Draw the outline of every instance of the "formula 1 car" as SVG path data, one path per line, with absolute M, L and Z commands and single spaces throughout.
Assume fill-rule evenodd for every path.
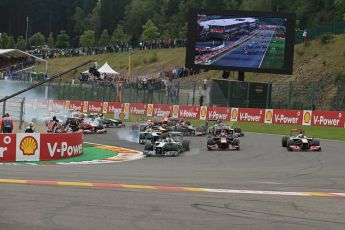
M 151 142 L 153 132 L 154 133 L 157 135 L 159 135 L 162 133 L 167 131 L 167 130 L 163 128 L 159 125 L 152 124 L 148 124 L 144 123 L 146 124 L 141 124 L 139 127 L 139 144 L 145 144 L 149 142 Z
M 125 127 L 125 125 L 121 120 L 117 119 L 106 119 L 108 118 L 102 120 L 102 124 L 103 124 L 105 128 L 115 128 L 113 127 L 120 128 Z
M 304 135 L 304 131 L 305 130 L 296 128 L 290 130 L 290 136 L 283 136 L 282 139 L 282 147 L 286 147 L 288 151 L 295 151 L 293 150 L 300 151 L 321 151 L 321 148 L 319 139 L 316 139 L 312 137 L 307 137 Z M 300 133 L 296 136 L 293 136 L 293 133 L 297 133 L 296 132 Z
M 189 151 L 190 147 L 190 141 L 188 140 L 184 140 L 183 138 L 183 134 L 179 132 L 170 132 L 166 133 L 163 133 L 158 139 L 152 139 L 155 140 L 150 143 L 146 143 L 145 148 L 143 154 L 146 156 L 173 156 L 175 157 L 179 155 L 183 152 L 185 151 Z
M 175 128 L 175 129 L 177 132 L 181 132 L 184 136 L 195 136 L 196 134 L 196 128 L 191 125 L 190 123 L 188 123 L 181 125 L 177 125 Z
M 215 124 L 208 129 L 208 133 L 214 136 L 215 136 L 216 133 L 220 131 L 219 130 L 223 129 L 223 128 L 227 129 L 231 129 L 233 131 L 233 135 L 236 137 L 243 137 L 244 135 L 244 134 L 241 129 L 242 128 L 238 127 L 233 128 L 225 125 L 226 124 L 221 123 L 217 123 Z
M 82 123 L 80 128 L 82 129 L 84 134 L 102 134 L 107 132 L 107 131 L 104 126 L 98 119 L 94 119 L 90 118 L 87 117 L 86 119 L 85 117 Z
M 234 130 L 229 127 L 224 127 L 221 129 L 216 129 L 212 138 L 212 136 L 208 138 L 207 143 L 207 149 L 210 150 L 240 150 L 240 141 L 238 137 L 234 135 Z
M 145 144 L 150 143 L 154 140 L 161 135 L 161 132 L 158 132 L 155 131 L 151 132 L 143 132 L 139 133 L 139 144 Z

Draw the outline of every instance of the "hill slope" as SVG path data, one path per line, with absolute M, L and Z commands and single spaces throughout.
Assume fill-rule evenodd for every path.
M 345 35 L 340 35 L 326 43 L 322 43 L 321 39 L 314 40 L 307 44 L 299 44 L 295 46 L 294 65 L 293 75 L 259 74 L 261 73 L 246 73 L 246 80 L 250 81 L 273 82 L 273 95 L 276 100 L 285 103 L 284 107 L 298 108 L 313 103 L 317 108 L 324 109 L 342 109 L 345 105 L 343 106 L 345 83 Z M 166 49 L 131 52 L 131 72 L 132 76 L 152 75 L 163 70 L 170 70 L 176 67 L 184 67 L 185 53 L 185 48 L 178 48 L 176 49 Z M 99 65 L 103 65 L 106 61 L 117 71 L 124 75 L 128 73 L 128 65 L 129 53 L 114 53 L 91 56 L 64 58 L 58 58 L 49 60 L 49 73 L 56 73 L 90 59 L 97 61 Z M 200 81 L 206 79 L 218 78 L 222 75 L 220 71 L 209 71 L 191 77 L 179 79 L 184 82 L 184 86 L 191 85 L 191 81 Z M 286 106 L 287 96 L 290 90 L 292 98 Z M 236 73 L 231 73 L 229 79 L 236 79 Z M 338 100 L 337 106 L 334 101 L 336 96 Z M 68 79 L 75 76 L 68 76 L 64 79 Z M 304 104 L 299 107 L 297 102 Z M 78 71 L 83 72 L 86 68 Z M 336 95 L 338 89 L 338 97 Z

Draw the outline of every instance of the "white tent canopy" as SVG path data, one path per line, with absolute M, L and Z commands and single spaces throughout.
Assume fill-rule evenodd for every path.
M 102 74 L 111 74 L 115 75 L 120 74 L 114 70 L 109 66 L 107 62 L 103 65 L 103 66 L 98 69 L 98 71 Z M 82 73 L 89 73 L 89 70 L 87 70 Z

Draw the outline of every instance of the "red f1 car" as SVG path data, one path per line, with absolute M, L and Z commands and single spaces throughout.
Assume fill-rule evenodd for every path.
M 88 118 L 84 118 L 84 119 L 81 125 L 81 129 L 82 129 L 84 134 L 99 134 L 106 133 L 107 131 L 104 127 L 100 120 L 96 119 Z

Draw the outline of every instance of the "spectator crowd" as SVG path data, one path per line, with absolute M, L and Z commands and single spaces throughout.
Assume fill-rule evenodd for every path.
M 110 46 L 102 47 L 82 48 L 84 47 L 76 48 L 59 49 L 55 48 L 38 48 L 27 51 L 31 54 L 40 57 L 44 59 L 50 59 L 60 57 L 67 57 L 84 56 L 101 54 L 108 53 L 112 53 L 129 52 L 137 50 L 147 50 L 168 48 L 172 48 L 185 47 L 186 41 L 184 40 L 175 40 L 170 39 L 166 40 L 159 40 L 147 42 L 141 42 L 136 46 L 132 46 L 128 44 L 108 45 Z

